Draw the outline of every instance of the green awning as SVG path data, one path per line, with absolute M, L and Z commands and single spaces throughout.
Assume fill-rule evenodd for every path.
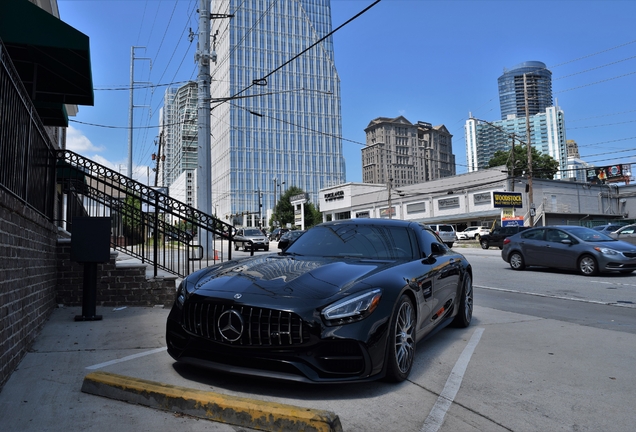
M 47 109 L 48 115 L 43 117 L 43 121 L 48 118 L 52 121 L 67 121 L 63 105 L 94 105 L 94 99 L 90 55 L 89 38 L 85 35 L 27 0 L 0 0 L 0 37 L 30 97 L 39 109 Z

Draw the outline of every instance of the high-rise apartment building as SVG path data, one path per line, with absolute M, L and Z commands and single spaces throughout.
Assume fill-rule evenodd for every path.
M 542 62 L 524 62 L 505 72 L 498 80 L 502 120 L 491 122 L 470 117 L 465 124 L 466 153 L 468 173 L 488 167 L 490 160 L 498 150 L 510 151 L 514 140 L 516 146 L 529 141 L 539 152 L 549 155 L 559 162 L 559 170 L 554 178 L 563 178 L 567 168 L 567 151 L 564 112 L 552 102 L 551 73 Z M 526 97 L 528 101 L 529 124 L 530 128 L 529 138 L 526 120 Z
M 257 0 L 212 1 L 212 14 L 232 14 L 234 18 L 212 19 L 212 45 L 219 59 L 211 65 L 211 138 L 212 206 L 220 217 L 229 219 L 236 224 L 250 223 L 245 219 L 232 216 L 246 212 L 258 214 L 259 194 L 262 194 L 262 213 L 264 220 L 282 193 L 291 186 L 296 186 L 308 193 L 311 201 L 317 205 L 319 189 L 345 182 L 345 164 L 342 152 L 341 127 L 340 84 L 335 65 L 332 37 L 316 43 L 332 30 L 330 0 L 279 0 L 271 3 Z M 233 98 L 227 102 L 221 98 Z
M 190 82 L 179 87 L 169 87 L 164 94 L 164 105 L 162 109 L 160 121 L 161 125 L 160 144 L 156 155 L 160 158 L 158 165 L 159 169 L 159 186 L 172 187 L 174 182 L 186 171 L 191 172 L 197 168 L 198 133 L 197 124 L 197 99 L 198 91 L 196 82 Z
M 526 94 L 527 92 L 528 110 L 530 116 L 544 112 L 548 107 L 553 106 L 552 99 L 552 86 L 551 79 L 552 73 L 547 69 L 545 64 L 537 61 L 527 61 L 519 64 L 509 70 L 504 70 L 503 75 L 498 78 L 498 84 L 501 114 L 501 119 L 506 120 L 509 116 L 526 117 Z M 524 74 L 525 76 L 525 86 L 524 83 Z
M 511 151 L 513 136 L 516 146 L 526 142 L 528 138 L 525 118 L 510 117 L 510 119 L 490 122 L 486 122 L 471 118 L 466 121 L 465 131 L 468 171 L 471 172 L 488 167 L 489 162 L 497 150 Z M 557 107 L 548 107 L 545 112 L 530 116 L 530 144 L 540 152 L 549 155 L 558 161 L 561 170 L 566 169 L 567 161 L 567 153 L 565 131 L 564 112 Z M 560 178 L 558 172 L 556 178 Z
M 365 130 L 366 136 L 366 147 L 362 149 L 363 183 L 386 183 L 391 182 L 392 187 L 398 187 L 432 180 L 455 175 L 455 157 L 452 151 L 452 136 L 443 125 L 433 127 L 430 123 L 420 122 L 413 124 L 403 117 L 393 118 L 380 117 L 371 121 Z
M 573 140 L 567 140 L 566 144 L 567 148 L 567 174 L 562 177 L 574 181 L 583 182 L 587 182 L 587 169 L 594 166 L 580 159 L 580 156 L 577 143 Z

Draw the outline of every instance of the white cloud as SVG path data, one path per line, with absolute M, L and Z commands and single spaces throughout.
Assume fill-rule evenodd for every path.
M 66 146 L 67 149 L 80 154 L 84 154 L 88 152 L 99 152 L 103 151 L 103 147 L 98 147 L 93 145 L 89 139 L 79 130 L 74 128 L 74 127 L 70 125 L 67 129 Z

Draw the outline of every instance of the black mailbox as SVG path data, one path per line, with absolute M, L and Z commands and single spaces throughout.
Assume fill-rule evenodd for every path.
M 71 256 L 72 261 L 84 263 L 101 263 L 108 262 L 110 258 L 110 245 L 111 221 L 109 217 L 74 217 L 72 221 Z
M 110 242 L 111 222 L 109 217 L 74 217 L 72 223 L 71 254 L 71 260 L 84 264 L 82 303 L 82 315 L 75 316 L 75 321 L 90 321 L 101 320 L 102 316 L 96 314 L 97 268 L 97 263 L 109 262 L 110 256 Z

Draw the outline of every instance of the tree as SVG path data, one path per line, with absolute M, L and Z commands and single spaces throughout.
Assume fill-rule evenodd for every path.
M 297 195 L 304 194 L 304 191 L 298 187 L 292 186 L 286 190 L 284 194 L 280 196 L 274 209 L 270 223 L 270 228 L 274 228 L 274 221 L 278 222 L 280 226 L 285 226 L 288 222 L 293 226 L 295 223 L 295 216 L 294 209 L 290 201 L 290 198 Z M 322 216 L 319 210 L 310 202 L 308 201 L 304 203 L 304 212 L 305 228 L 308 228 L 322 222 Z
M 513 166 L 515 175 L 520 175 L 527 170 L 528 163 L 527 152 L 527 147 L 524 145 L 514 146 L 514 157 L 511 159 L 511 152 L 500 150 L 495 152 L 493 156 L 489 161 L 489 167 L 494 167 L 504 165 L 508 168 L 510 174 L 513 175 Z M 531 146 L 532 160 L 532 169 L 534 178 L 552 179 L 559 169 L 559 162 L 547 154 L 541 153 L 535 148 Z

